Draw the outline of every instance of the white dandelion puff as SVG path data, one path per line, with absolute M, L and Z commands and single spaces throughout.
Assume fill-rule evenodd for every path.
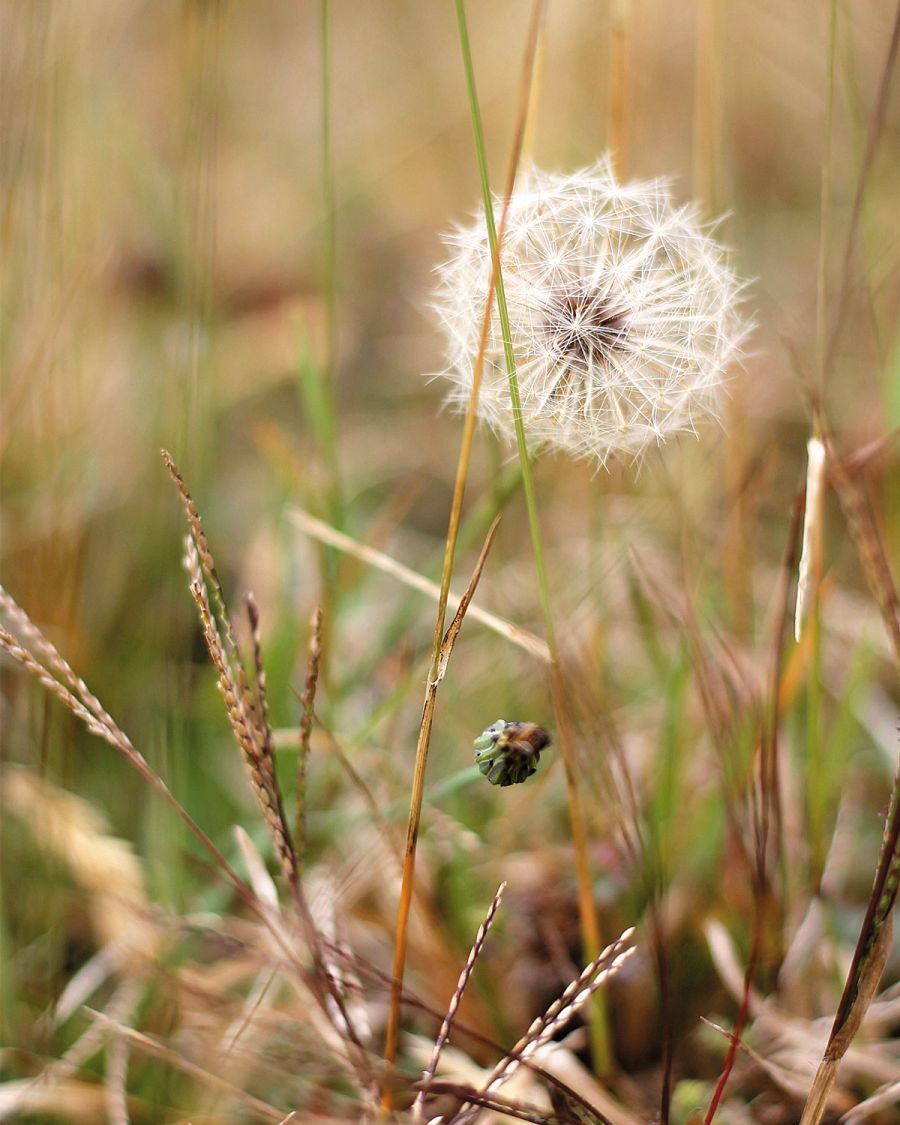
M 567 176 L 531 169 L 524 174 L 509 203 L 501 260 L 524 425 L 532 441 L 604 464 L 614 454 L 640 455 L 651 445 L 678 431 L 692 431 L 701 418 L 717 415 L 728 370 L 751 326 L 739 310 L 741 285 L 729 267 L 725 251 L 706 232 L 695 208 L 675 205 L 664 180 L 618 184 L 606 159 L 594 166 Z M 449 401 L 465 406 L 470 396 L 491 272 L 492 259 L 482 210 L 469 224 L 457 226 L 445 239 L 451 255 L 440 268 L 434 305 L 446 334 L 446 366 L 442 374 L 452 382 Z M 515 433 L 497 304 L 491 314 L 478 411 L 497 433 L 511 438 Z

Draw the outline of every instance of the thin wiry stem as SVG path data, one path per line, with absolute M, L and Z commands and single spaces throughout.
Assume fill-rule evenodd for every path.
M 437 678 L 442 654 L 442 637 L 476 422 L 478 398 L 489 331 L 494 289 L 499 271 L 498 260 L 495 255 L 484 313 L 479 351 L 474 367 L 471 390 L 463 429 L 443 561 L 439 601 L 433 640 L 431 666 L 417 745 L 395 937 L 391 997 L 385 1041 L 385 1063 L 388 1070 L 393 1067 L 397 1054 L 402 987 L 406 956 L 408 923 L 412 897 L 416 849 L 424 792 L 425 775 L 438 682 Z M 520 158 L 526 124 L 540 16 L 543 8 L 543 0 L 535 0 L 523 68 L 517 128 L 510 158 L 507 180 L 507 200 L 511 195 Z M 382 1097 L 382 1109 L 389 1109 L 391 1104 L 390 1084 L 386 1082 Z
M 724 1065 L 713 1094 L 704 1121 L 704 1125 L 711 1125 L 719 1106 L 734 1064 L 741 1037 L 749 1015 L 751 990 L 760 950 L 761 928 L 760 924 L 754 924 L 752 942 L 744 977 L 743 989 L 734 1028 L 729 1035 L 729 1047 Z M 761 918 L 762 906 L 757 886 L 754 884 L 754 919 Z
M 287 517 L 299 528 L 314 538 L 390 575 L 411 588 L 419 591 L 440 604 L 441 586 L 366 543 L 359 542 L 299 508 L 292 508 Z M 472 606 L 469 611 L 470 618 L 479 622 L 541 661 L 550 663 L 550 655 L 546 642 L 532 633 L 478 606 Z M 459 606 L 460 595 L 448 591 L 446 608 Z M 460 539 L 465 528 L 460 528 Z M 518 475 L 513 483 L 518 484 Z
M 790 592 L 800 543 L 803 508 L 802 497 L 798 494 L 793 507 L 790 526 L 780 580 L 779 609 L 773 634 L 770 662 L 768 712 L 764 725 L 759 754 L 759 781 L 760 799 L 763 811 L 757 836 L 758 863 L 768 862 L 773 879 L 783 869 L 784 857 L 783 808 L 780 775 L 779 729 L 781 724 L 781 692 L 787 623 L 789 615 Z
M 578 783 L 574 731 L 566 683 L 562 672 L 546 573 L 532 469 L 524 430 L 521 401 L 500 257 L 501 245 L 495 222 L 487 168 L 486 152 L 463 0 L 455 0 L 469 100 L 488 236 L 496 274 L 496 292 L 524 495 L 534 556 L 539 597 L 551 658 L 550 685 L 565 772 L 570 821 L 577 869 L 580 921 L 585 954 L 588 959 L 595 957 L 600 947 L 600 933 L 587 854 L 587 837 Z M 610 1035 L 604 1005 L 599 997 L 592 1006 L 591 1031 L 596 1065 L 602 1074 L 611 1069 Z M 508 206 L 510 188 L 504 197 Z
M 299 743 L 297 765 L 295 849 L 297 856 L 298 867 L 302 868 L 307 848 L 307 771 L 320 663 L 323 625 L 323 610 L 319 605 L 315 610 L 312 618 L 307 660 L 307 668 L 304 690 L 300 699 L 302 710 L 299 729 Z

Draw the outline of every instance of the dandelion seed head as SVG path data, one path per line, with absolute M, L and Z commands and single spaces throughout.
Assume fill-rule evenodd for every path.
M 530 440 L 603 464 L 613 455 L 640 456 L 650 446 L 679 431 L 695 432 L 701 418 L 717 417 L 728 370 L 750 328 L 740 309 L 741 285 L 729 267 L 726 253 L 704 228 L 694 207 L 675 205 L 664 180 L 617 184 L 607 159 L 592 167 L 566 176 L 529 168 L 510 200 L 501 259 L 524 422 Z M 491 256 L 483 211 L 445 237 L 450 256 L 439 269 L 434 306 L 447 338 L 444 375 L 451 383 L 449 400 L 464 407 L 469 400 L 491 273 Z M 478 414 L 500 434 L 512 438 L 514 427 L 497 302 L 491 312 Z M 495 199 L 498 219 L 504 201 Z

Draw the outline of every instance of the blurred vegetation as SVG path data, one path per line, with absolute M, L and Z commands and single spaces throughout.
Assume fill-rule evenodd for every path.
M 83 3 L 8 3 L 2 14 L 0 97 L 3 287 L 0 329 L 3 585 L 62 652 L 181 801 L 240 870 L 234 824 L 270 850 L 221 706 L 182 568 L 183 516 L 158 452 L 169 448 L 200 508 L 232 608 L 252 589 L 260 606 L 271 715 L 290 804 L 311 611 L 326 605 L 326 647 L 308 777 L 309 877 L 327 889 L 350 946 L 388 972 L 397 888 L 353 767 L 400 848 L 434 620 L 433 603 L 388 576 L 313 543 L 289 519 L 296 505 L 437 580 L 461 427 L 441 406 L 442 345 L 427 308 L 442 230 L 477 207 L 479 188 L 454 18 L 450 3 L 325 3 L 330 23 L 330 141 L 323 145 L 321 11 L 313 4 Z M 827 329 L 847 296 L 822 400 L 837 451 L 853 456 L 888 556 L 900 557 L 896 429 L 900 421 L 898 84 L 875 117 L 894 14 L 877 0 L 837 4 L 828 215 L 819 224 L 828 99 L 827 5 L 632 0 L 627 20 L 628 176 L 672 175 L 677 199 L 698 197 L 735 256 L 758 327 L 732 383 L 724 425 L 601 475 L 558 456 L 540 460 L 535 472 L 555 617 L 576 697 L 596 895 L 605 939 L 659 911 L 669 963 L 678 1120 L 708 1101 L 728 1043 L 698 1020 L 733 1026 L 737 1004 L 710 953 L 708 924 L 721 924 L 745 965 L 750 943 L 750 889 L 734 829 L 768 693 L 780 584 L 795 502 L 803 489 L 816 367 L 817 273 L 824 244 Z M 470 1024 L 509 1045 L 581 967 L 574 876 L 561 765 L 550 750 L 531 783 L 496 792 L 472 766 L 472 739 L 499 717 L 553 724 L 544 668 L 472 619 L 466 622 L 438 700 L 417 874 L 431 920 L 412 929 L 408 986 L 440 1012 L 499 881 L 510 887 L 464 1009 Z M 869 894 L 897 757 L 897 679 L 886 634 L 838 500 L 826 492 L 818 646 L 786 640 L 780 690 L 786 862 L 757 985 L 797 1019 L 832 1018 Z M 230 888 L 143 780 L 10 662 L 0 666 L 2 755 L 105 813 L 111 834 L 133 842 L 155 918 L 242 913 Z M 40 1019 L 101 943 L 86 890 L 36 822 L 7 809 L 2 824 L 0 1075 L 17 1079 L 62 1053 L 85 1027 L 79 1015 L 50 1033 Z M 610 6 L 553 0 L 544 27 L 532 156 L 543 166 L 569 170 L 593 162 L 609 141 Z M 525 513 L 510 447 L 479 431 L 454 586 L 463 589 L 492 514 L 505 513 L 476 601 L 522 627 L 543 632 Z M 470 27 L 494 188 L 504 181 L 528 18 L 524 4 L 470 3 Z M 649 941 L 610 990 L 622 1103 L 646 1121 L 657 1109 L 662 1028 Z M 141 1056 L 128 1079 L 136 1119 L 239 1119 L 239 1109 L 206 1108 L 191 1081 L 163 1061 Z M 165 1039 L 189 1005 L 174 982 L 194 955 L 210 971 L 216 954 L 180 931 L 142 997 L 134 1025 Z M 740 1058 L 727 1120 L 797 1121 L 799 1102 Z M 623 850 L 606 774 L 614 744 L 629 767 L 647 848 L 636 863 Z M 278 1079 L 278 1042 L 268 1042 L 270 1067 L 246 1087 L 276 1105 L 302 1104 L 298 1082 Z M 844 254 L 872 122 L 880 131 L 851 255 Z M 727 738 L 710 729 L 703 675 L 729 693 Z M 811 1076 L 825 1038 L 813 1035 L 784 1067 Z M 883 1057 L 897 1061 L 896 1013 L 870 1033 Z M 846 1086 L 858 1100 L 878 1087 L 877 1073 L 851 1073 Z M 894 948 L 882 985 L 896 999 L 900 960 Z M 329 253 L 328 147 L 334 188 L 334 256 Z M 372 999 L 377 1038 L 386 1005 L 383 988 Z

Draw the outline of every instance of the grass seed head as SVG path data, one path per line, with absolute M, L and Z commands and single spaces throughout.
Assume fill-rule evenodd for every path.
M 535 441 L 602 464 L 616 454 L 638 456 L 671 433 L 694 430 L 698 419 L 717 415 L 727 371 L 750 327 L 738 308 L 741 286 L 728 265 L 726 253 L 705 231 L 694 208 L 675 205 L 663 180 L 617 184 L 607 160 L 568 176 L 530 169 L 524 174 L 510 201 L 500 257 L 526 432 Z M 491 252 L 482 211 L 470 223 L 456 227 L 445 239 L 451 255 L 441 267 L 434 305 L 447 338 L 444 375 L 451 383 L 450 401 L 465 406 L 471 390 L 491 274 Z M 478 411 L 496 432 L 512 439 L 514 432 L 500 319 L 494 306 L 489 327 Z

